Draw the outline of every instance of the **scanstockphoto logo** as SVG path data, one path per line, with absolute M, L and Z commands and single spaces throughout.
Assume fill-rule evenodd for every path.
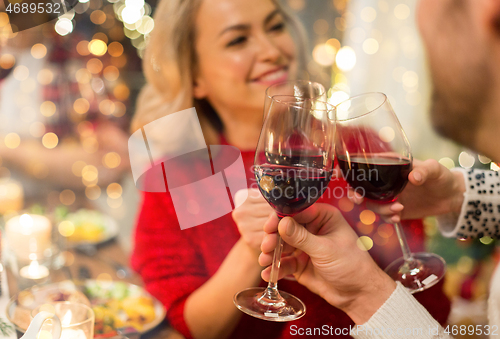
M 225 145 L 206 145 L 199 120 L 195 108 L 190 108 L 155 120 L 132 134 L 128 143 L 131 166 L 135 184 L 138 189 L 145 192 L 169 192 L 171 196 L 175 210 L 181 229 L 185 229 L 200 225 L 226 215 L 245 201 L 246 196 L 240 196 L 246 192 L 247 184 L 244 166 L 240 151 L 236 147 Z M 240 190 L 244 190 L 236 201 L 234 196 Z
M 79 0 L 3 0 L 0 4 L 0 11 L 6 13 L 8 17 L 11 30 L 14 33 L 35 27 L 44 24 L 68 13 L 78 4 Z

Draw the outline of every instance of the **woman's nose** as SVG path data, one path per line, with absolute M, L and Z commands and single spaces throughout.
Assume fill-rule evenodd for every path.
M 281 51 L 271 37 L 270 37 L 265 34 L 261 35 L 258 40 L 259 50 L 259 59 L 262 61 L 274 62 L 278 60 L 282 55 Z

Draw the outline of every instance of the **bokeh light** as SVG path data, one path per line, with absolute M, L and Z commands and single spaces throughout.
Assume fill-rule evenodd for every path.
M 88 48 L 89 44 L 89 41 L 85 40 L 80 40 L 82 41 L 79 41 L 76 47 L 77 51 L 77 53 L 83 56 L 86 56 L 90 54 L 90 52 Z
M 40 112 L 43 116 L 48 117 L 49 117 L 55 114 L 56 112 L 56 105 L 51 101 L 44 101 L 40 106 Z
M 31 49 L 31 55 L 36 59 L 41 59 L 46 56 L 47 50 L 46 46 L 40 43 L 37 43 L 33 45 Z
M 83 168 L 87 165 L 84 161 L 79 160 L 74 163 L 73 162 L 72 168 L 72 172 L 75 176 L 80 177 L 82 176 L 82 172 Z
M 71 20 L 67 18 L 59 18 L 55 25 L 55 30 L 59 35 L 64 36 L 72 32 L 73 30 L 73 24 Z
M 84 98 L 80 98 L 74 101 L 73 108 L 77 114 L 83 114 L 87 113 L 90 107 L 89 101 Z
M 354 204 L 350 199 L 346 197 L 343 197 L 339 200 L 338 205 L 340 210 L 345 212 L 349 212 L 354 208 Z
M 0 67 L 4 69 L 8 69 L 12 68 L 15 64 L 15 57 L 11 54 L 6 53 L 0 56 Z
M 470 168 L 474 165 L 475 161 L 475 157 L 464 151 L 460 153 L 459 158 L 459 165 L 464 168 Z
M 60 223 L 59 222 L 58 229 L 60 234 L 65 237 L 68 237 L 74 234 L 75 228 L 74 224 L 70 221 L 69 220 L 65 220 Z
M 491 161 L 491 159 L 487 157 L 482 155 L 478 155 L 478 160 L 483 164 L 489 164 Z
M 389 126 L 385 126 L 380 129 L 378 134 L 381 140 L 388 143 L 394 140 L 395 136 L 395 132 L 393 128 Z
M 455 167 L 455 163 L 451 158 L 447 157 L 440 158 L 438 162 L 445 167 L 449 169 L 451 169 Z
M 48 149 L 52 149 L 56 147 L 58 143 L 59 140 L 56 134 L 51 132 L 47 133 L 42 137 L 42 145 Z
M 87 198 L 91 200 L 95 200 L 99 198 L 101 194 L 101 190 L 99 186 L 95 185 L 91 185 L 93 186 L 87 186 L 85 190 L 85 194 Z
M 124 50 L 123 45 L 119 42 L 115 41 L 115 42 L 110 43 L 108 47 L 108 52 L 111 56 L 116 57 L 118 57 L 123 54 Z
M 373 241 L 370 237 L 366 236 L 363 236 L 359 237 L 356 243 L 359 249 L 366 251 L 370 250 L 373 246 Z
M 9 133 L 5 136 L 4 140 L 5 146 L 10 149 L 15 149 L 19 146 L 21 141 L 20 136 L 16 133 Z
M 90 136 L 85 138 L 81 141 L 82 147 L 84 150 L 86 152 L 90 154 L 95 153 L 98 149 L 99 146 L 96 138 L 92 136 Z
M 87 63 L 87 65 L 86 65 L 89 72 L 93 74 L 97 74 L 100 73 L 103 68 L 103 64 L 102 61 L 97 58 L 91 58 Z
M 37 80 L 40 84 L 45 85 L 46 85 L 50 84 L 53 80 L 54 76 L 52 71 L 48 69 L 43 69 L 39 71 L 37 75 Z
M 109 184 L 106 190 L 108 197 L 112 198 L 113 199 L 117 199 L 121 196 L 123 191 L 121 185 L 117 183 L 112 183 L 110 184 Z
M 97 56 L 101 56 L 105 54 L 107 51 L 107 46 L 105 42 L 99 39 L 94 39 L 89 42 L 89 51 L 93 54 Z
M 94 24 L 99 25 L 103 24 L 106 20 L 106 15 L 103 11 L 99 10 L 94 10 L 90 15 L 90 19 Z
M 362 20 L 365 22 L 369 23 L 374 21 L 377 15 L 377 14 L 376 10 L 372 7 L 366 7 L 362 9 L 360 15 Z
M 395 17 L 400 20 L 404 20 L 406 19 L 410 16 L 411 12 L 409 7 L 405 4 L 399 4 L 395 7 L 394 12 Z
M 45 133 L 45 125 L 41 122 L 37 121 L 32 123 L 29 128 L 29 131 L 32 136 L 36 138 L 42 137 Z
M 99 104 L 99 109 L 101 113 L 105 115 L 109 115 L 113 114 L 115 107 L 115 106 L 114 102 L 108 99 L 103 99 Z
M 359 215 L 360 220 L 363 224 L 368 225 L 373 224 L 376 220 L 376 216 L 374 212 L 370 210 L 364 210 L 360 213 L 360 217 Z
M 121 158 L 119 154 L 115 152 L 110 152 L 106 154 L 105 154 L 102 160 L 103 165 L 107 168 L 111 169 L 115 168 L 119 166 L 121 162 Z
M 336 56 L 336 61 L 337 67 L 341 70 L 345 72 L 347 72 L 353 69 L 356 63 L 356 56 L 355 52 L 352 48 L 348 46 L 343 46 L 338 52 Z
M 105 79 L 112 82 L 117 80 L 119 76 L 119 71 L 117 67 L 111 65 L 109 66 L 108 66 L 104 69 L 103 74 Z
M 23 81 L 27 79 L 29 76 L 29 70 L 26 66 L 22 65 L 18 65 L 20 66 L 15 67 L 13 73 L 14 78 L 19 81 Z
M 379 44 L 377 40 L 373 38 L 369 38 L 364 41 L 362 46 L 363 50 L 366 54 L 371 55 L 375 54 L 379 49 Z
M 313 55 L 313 59 L 319 64 L 322 66 L 331 66 L 335 61 L 335 59 L 336 51 L 334 47 L 328 44 L 319 44 L 314 47 L 312 55 Z
M 74 192 L 72 190 L 66 189 L 61 192 L 59 196 L 59 199 L 61 203 L 67 206 L 71 205 L 75 202 L 76 198 L 76 196 Z

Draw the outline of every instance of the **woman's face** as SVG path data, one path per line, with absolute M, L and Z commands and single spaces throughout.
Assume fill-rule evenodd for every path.
M 195 77 L 194 94 L 197 99 L 206 98 L 220 114 L 227 112 L 238 115 L 247 114 L 254 110 L 262 113 L 266 88 L 273 84 L 293 78 L 297 70 L 297 64 L 295 56 L 295 46 L 291 37 L 286 29 L 283 17 L 271 0 L 203 0 L 196 19 L 196 50 L 198 61 L 198 69 Z

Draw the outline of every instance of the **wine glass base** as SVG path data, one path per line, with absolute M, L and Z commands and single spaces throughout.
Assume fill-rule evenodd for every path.
M 282 298 L 280 301 L 276 302 L 263 300 L 259 301 L 266 289 L 262 287 L 244 289 L 235 295 L 233 301 L 237 308 L 248 315 L 264 320 L 276 322 L 286 322 L 298 319 L 305 315 L 306 311 L 306 307 L 301 300 L 292 295 L 282 291 L 278 291 Z
M 405 261 L 402 257 L 397 259 L 388 266 L 385 271 L 391 278 L 402 283 L 412 294 L 418 292 L 425 290 L 433 286 L 437 283 L 444 277 L 446 270 L 446 263 L 440 256 L 430 253 L 412 253 L 413 261 Z

